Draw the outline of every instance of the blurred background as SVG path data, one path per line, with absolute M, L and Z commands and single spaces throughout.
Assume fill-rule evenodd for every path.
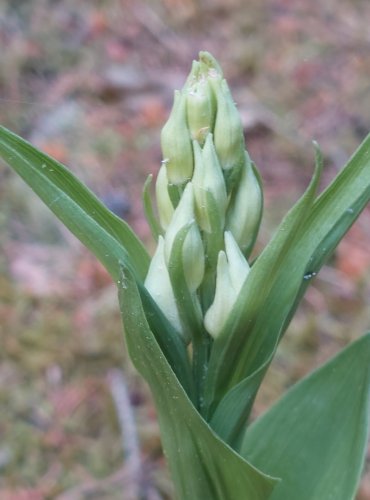
M 0 4 L 0 122 L 71 168 L 110 208 L 130 223 L 152 250 L 153 246 L 139 197 L 146 175 L 157 172 L 161 159 L 159 135 L 171 107 L 174 88 L 181 88 L 198 50 L 210 50 L 220 61 L 243 119 L 248 150 L 261 171 L 265 190 L 265 213 L 258 244 L 261 249 L 288 208 L 295 202 L 309 181 L 313 168 L 312 138 L 320 143 L 325 159 L 323 186 L 328 184 L 370 130 L 370 3 L 365 0 L 248 0 L 147 0 L 89 0 L 3 0 Z M 49 213 L 28 188 L 2 163 L 0 167 L 0 496 L 1 500 L 172 499 L 173 491 L 161 449 L 155 411 L 147 388 L 137 375 L 126 355 L 114 287 L 103 268 Z M 255 416 L 266 409 L 291 384 L 370 328 L 370 211 L 366 210 L 311 286 L 283 342 L 256 403 Z M 370 499 L 369 456 L 357 500 Z

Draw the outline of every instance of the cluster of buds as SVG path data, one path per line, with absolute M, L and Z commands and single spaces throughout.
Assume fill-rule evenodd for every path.
M 156 181 L 156 198 L 160 225 L 162 233 L 145 282 L 146 287 L 162 311 L 186 342 L 191 341 L 191 335 L 184 326 L 182 305 L 174 292 L 170 269 L 170 259 L 180 234 L 184 239 L 181 245 L 180 260 L 177 264 L 182 266 L 187 288 L 199 305 L 203 319 L 203 327 L 214 339 L 220 333 L 236 300 L 249 271 L 248 259 L 256 238 L 262 213 L 262 192 L 258 174 L 246 151 L 241 120 L 227 84 L 216 60 L 208 52 L 200 52 L 199 61 L 194 61 L 192 69 L 183 89 L 175 92 L 173 109 L 162 131 L 161 140 L 163 159 Z

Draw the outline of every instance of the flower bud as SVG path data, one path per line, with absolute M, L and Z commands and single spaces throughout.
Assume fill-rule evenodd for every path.
M 206 330 L 213 338 L 217 337 L 225 323 L 235 301 L 235 297 L 232 288 L 227 259 L 226 255 L 224 251 L 220 251 L 218 255 L 216 285 L 215 296 L 212 304 L 207 311 L 204 318 L 204 325 Z
M 168 120 L 164 126 L 161 133 L 161 144 L 163 157 L 166 162 L 168 181 L 173 184 L 183 184 L 191 178 L 193 170 L 193 157 L 192 148 L 189 131 L 187 126 L 186 107 L 186 97 L 179 91 L 175 91 L 174 104 Z
M 224 240 L 225 238 L 225 249 L 229 265 L 229 269 L 230 277 L 233 289 L 236 295 L 238 295 L 250 270 L 250 267 L 246 259 L 242 253 L 238 245 L 231 232 L 225 230 Z
M 225 251 L 220 251 L 218 256 L 216 282 L 215 296 L 212 304 L 207 311 L 204 318 L 204 325 L 209 334 L 214 338 L 218 336 L 222 330 L 227 320 L 236 301 L 240 291 L 250 270 L 249 264 L 244 257 L 230 232 L 225 232 Z
M 261 186 L 258 175 L 254 169 L 247 153 L 245 151 L 245 160 L 241 170 L 239 183 L 232 194 L 226 217 L 226 229 L 231 231 L 241 250 L 245 255 L 249 255 L 251 251 L 255 241 L 261 220 L 263 199 Z
M 179 203 L 173 215 L 172 219 L 165 235 L 165 254 L 166 262 L 169 262 L 170 257 L 175 238 L 183 228 L 193 222 L 186 236 L 183 247 L 182 256 L 182 264 L 186 272 L 185 276 L 187 285 L 190 291 L 194 292 L 200 285 L 203 279 L 205 262 L 203 245 L 199 229 L 195 221 L 194 200 L 194 196 L 192 183 L 190 181 L 186 186 Z
M 217 108 L 216 117 L 214 128 L 214 145 L 222 168 L 227 171 L 233 168 L 239 167 L 242 162 L 244 153 L 244 140 L 243 129 L 240 116 L 230 93 L 226 80 L 222 79 L 216 74 L 214 78 L 210 76 L 209 81 L 215 95 Z
M 212 130 L 215 113 L 215 104 L 208 80 L 203 75 L 200 78 L 187 88 L 186 92 L 187 106 L 187 120 L 191 138 L 198 141 L 203 146 L 206 137 L 210 130 Z
M 200 66 L 203 72 L 212 73 L 217 74 L 222 77 L 223 75 L 222 69 L 218 62 L 209 52 L 205 51 L 201 51 L 200 53 L 199 51 L 199 56 Z
M 151 261 L 144 285 L 160 309 L 175 329 L 182 335 L 184 335 L 170 279 L 164 256 L 164 240 L 162 236 L 159 236 L 157 249 Z M 190 339 L 185 339 L 183 340 L 187 341 Z
M 160 223 L 163 229 L 166 230 L 170 222 L 174 212 L 174 208 L 171 201 L 168 191 L 168 181 L 167 176 L 166 167 L 165 163 L 163 163 L 158 173 L 156 183 L 156 197 L 158 212 Z
M 183 89 L 185 90 L 193 85 L 197 81 L 201 78 L 207 78 L 211 73 L 213 76 L 217 75 L 221 77 L 223 76 L 222 69 L 217 61 L 209 52 L 205 51 L 201 51 L 199 54 L 199 61 L 193 61 L 191 70 L 184 85 Z
M 194 156 L 194 172 L 192 182 L 194 189 L 197 219 L 201 229 L 209 233 L 212 231 L 211 220 L 211 211 L 215 209 L 209 205 L 209 199 L 208 194 L 211 194 L 218 210 L 219 224 L 219 228 L 223 230 L 227 198 L 225 183 L 221 167 L 219 163 L 213 143 L 213 139 L 212 134 L 208 134 L 203 150 L 196 141 L 193 142 Z
M 201 70 L 201 66 L 199 61 L 197 61 L 193 60 L 191 70 L 187 78 L 183 88 L 183 91 L 185 91 L 190 87 L 199 79 Z

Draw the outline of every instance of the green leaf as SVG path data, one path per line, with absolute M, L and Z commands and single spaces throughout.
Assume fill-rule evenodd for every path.
M 149 263 L 149 257 L 141 242 L 127 224 L 113 214 L 66 168 L 5 128 L 0 127 L 0 155 L 25 181 L 66 226 L 92 251 L 108 270 L 115 281 L 119 281 L 120 271 L 119 262 L 123 261 L 131 270 L 139 284 L 140 292 L 151 327 L 165 355 L 189 394 L 192 392 L 192 377 L 186 349 L 143 286 L 142 282 L 146 276 Z
M 164 233 L 163 232 L 157 219 L 154 213 L 150 191 L 150 188 L 152 183 L 153 175 L 149 174 L 144 184 L 142 194 L 142 198 L 144 210 L 145 215 L 148 223 L 151 230 L 152 235 L 156 242 L 158 240 L 158 236 Z
M 246 423 L 253 405 L 256 393 L 261 383 L 272 360 L 274 353 L 274 349 L 269 358 L 257 369 L 227 392 L 217 407 L 209 422 L 210 425 L 224 441 L 228 443 L 237 451 L 239 450 L 246 430 Z
M 326 190 L 314 202 L 313 198 L 318 177 L 317 173 L 308 190 L 283 220 L 272 240 L 255 262 L 222 334 L 214 343 L 207 382 L 208 410 L 207 417 L 214 429 L 237 449 L 243 436 L 242 419 L 248 416 L 260 383 L 281 338 L 311 278 L 315 275 L 370 199 L 370 134 L 341 172 Z M 226 413 L 233 415 L 229 426 L 224 425 Z M 317 172 L 321 169 L 321 156 L 317 150 Z
M 162 353 L 147 323 L 136 284 L 128 269 L 124 269 L 120 282 L 119 296 L 128 349 L 133 363 L 150 386 L 156 403 L 164 448 L 169 464 L 179 500 L 202 500 L 207 499 L 218 500 L 233 499 L 254 500 L 268 500 L 276 480 L 258 471 L 223 442 L 217 436 L 199 414 L 182 388 Z
M 186 270 L 183 264 L 183 248 L 186 237 L 194 224 L 194 221 L 191 221 L 178 232 L 173 242 L 168 264 L 168 270 L 180 317 L 186 335 L 195 342 L 203 336 L 203 319 L 199 301 L 195 293 L 191 293 L 187 285 L 186 278 Z
M 306 255 L 306 268 L 304 273 L 306 277 L 314 277 L 333 252 L 340 241 L 348 230 L 356 220 L 364 208 L 370 202 L 370 134 L 363 142 L 344 168 L 334 180 L 315 201 L 310 214 L 306 221 L 304 231 L 301 238 L 299 251 Z M 300 289 L 295 302 L 292 306 L 290 313 L 282 330 L 282 334 L 286 329 L 298 305 L 300 300 L 310 283 L 310 278 L 302 281 Z
M 268 473 L 283 478 L 272 494 L 271 500 L 297 499 L 302 500 L 349 500 L 354 498 L 363 465 L 367 443 L 370 408 L 370 333 L 348 346 L 329 362 L 291 388 L 276 405 L 250 426 L 244 439 L 241 454 L 258 467 L 263 466 Z
M 202 313 L 198 297 L 195 292 L 192 293 L 188 288 L 185 275 L 186 271 L 183 264 L 184 260 L 182 257 L 184 244 L 186 237 L 195 221 L 191 221 L 179 231 L 174 240 L 168 266 L 168 270 L 178 309 L 184 330 L 192 341 L 192 359 L 195 393 L 195 403 L 197 409 L 202 409 L 203 401 L 202 395 L 210 347 L 210 337 L 204 329 Z
M 143 285 L 139 285 L 139 289 L 141 298 L 148 322 L 158 344 L 175 374 L 189 397 L 194 400 L 196 395 L 190 362 L 187 351 L 186 346 L 180 337 L 178 333 L 172 326 L 154 301 L 149 293 Z
M 305 265 L 296 256 L 295 246 L 300 235 L 301 230 L 313 201 L 320 174 L 319 165 L 306 192 L 284 219 L 275 236 L 253 265 L 236 303 L 221 333 L 214 341 L 209 366 L 206 389 L 206 396 L 209 410 L 208 419 L 212 416 L 218 405 L 227 392 L 248 376 L 254 381 L 260 381 L 260 377 L 251 377 L 271 356 L 275 349 L 281 326 L 289 311 L 301 282 Z M 247 416 L 253 402 L 257 387 L 254 382 L 251 387 L 251 394 L 241 400 L 248 401 L 248 409 L 244 411 Z M 223 418 L 220 414 L 214 421 L 223 422 Z M 215 426 L 215 430 L 223 436 L 223 430 Z M 234 403 L 240 409 L 240 399 Z M 239 421 L 239 416 L 235 413 L 234 418 Z M 232 403 L 229 397 L 228 406 Z
M 109 271 L 114 280 L 118 280 L 119 272 L 118 260 L 123 260 L 132 271 L 138 281 L 144 281 L 150 260 L 145 248 L 130 227 L 122 220 L 109 211 L 88 188 L 81 183 L 72 173 L 61 164 L 38 150 L 26 141 L 4 128 L 0 126 L 0 155 L 23 179 L 55 214 L 86 247 L 90 249 Z

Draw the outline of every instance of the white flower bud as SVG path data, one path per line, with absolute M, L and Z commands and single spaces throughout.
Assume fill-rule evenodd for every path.
M 213 143 L 212 134 L 208 134 L 203 150 L 196 141 L 193 142 L 194 156 L 194 172 L 192 180 L 195 198 L 197 219 L 201 229 L 209 233 L 212 229 L 210 221 L 211 211 L 213 208 L 209 206 L 209 201 L 207 194 L 211 194 L 217 206 L 219 219 L 219 227 L 223 229 L 225 218 L 225 213 L 227 201 L 227 197 L 225 183 L 221 167 L 218 160 Z
M 221 76 L 222 78 L 223 74 L 222 69 L 218 62 L 209 52 L 205 51 L 201 51 L 200 53 L 199 51 L 199 57 L 200 65 L 203 71 L 212 72 Z
M 226 81 L 217 74 L 214 77 L 210 76 L 209 81 L 215 95 L 217 108 L 214 130 L 214 145 L 222 168 L 227 171 L 233 168 L 239 167 L 243 159 L 244 151 L 244 138 L 243 129 L 239 113 L 235 105 Z
M 204 323 L 206 329 L 211 336 L 216 338 L 222 330 L 227 320 L 236 301 L 240 291 L 249 273 L 250 269 L 248 262 L 247 262 L 230 232 L 225 232 L 225 251 L 220 251 L 218 256 L 215 295 L 213 302 L 205 314 Z
M 203 146 L 206 137 L 210 130 L 212 130 L 215 113 L 215 104 L 208 80 L 202 75 L 199 80 L 195 81 L 192 85 L 188 87 L 186 91 L 187 107 L 187 121 L 190 133 L 192 139 L 196 140 Z
M 199 61 L 193 60 L 191 70 L 187 78 L 183 88 L 183 91 L 185 91 L 195 83 L 199 78 L 200 74 L 201 66 Z
M 228 261 L 230 277 L 232 286 L 237 297 L 241 289 L 250 270 L 250 266 L 242 253 L 238 245 L 231 232 L 226 231 L 224 236 L 225 244 L 225 249 Z
M 151 261 L 147 276 L 144 284 L 146 288 L 163 313 L 175 329 L 183 336 L 183 331 L 170 279 L 164 256 L 164 240 L 162 236 L 159 236 L 157 249 Z M 187 341 L 189 339 L 183 339 Z
M 193 154 L 189 131 L 187 126 L 186 107 L 186 97 L 179 91 L 175 91 L 174 104 L 168 120 L 164 126 L 161 133 L 161 144 L 163 157 L 167 167 L 167 174 L 169 182 L 177 185 L 185 183 L 191 178 L 193 170 Z
M 164 163 L 163 163 L 158 173 L 156 183 L 156 197 L 158 212 L 160 223 L 163 229 L 166 230 L 170 222 L 174 212 L 174 208 L 169 195 L 168 190 L 168 180 L 167 176 L 166 167 Z
M 216 338 L 222 328 L 235 301 L 235 297 L 232 288 L 231 281 L 226 254 L 224 251 L 220 251 L 218 255 L 216 285 L 215 296 L 212 304 L 207 311 L 204 318 L 204 326 L 208 333 L 214 338 Z
M 239 182 L 234 191 L 227 211 L 226 224 L 226 229 L 231 231 L 240 248 L 245 255 L 249 254 L 254 244 L 259 227 L 262 213 L 263 196 L 260 184 L 247 153 L 245 153 L 245 160 L 241 170 Z
M 182 251 L 182 264 L 186 273 L 185 277 L 187 285 L 190 291 L 194 292 L 200 285 L 203 279 L 205 262 L 203 245 L 199 229 L 196 223 L 194 207 L 194 196 L 192 183 L 190 181 L 186 186 L 179 203 L 173 215 L 172 219 L 165 235 L 165 255 L 167 264 L 168 264 L 175 239 L 181 230 L 186 226 L 191 225 L 185 239 Z

